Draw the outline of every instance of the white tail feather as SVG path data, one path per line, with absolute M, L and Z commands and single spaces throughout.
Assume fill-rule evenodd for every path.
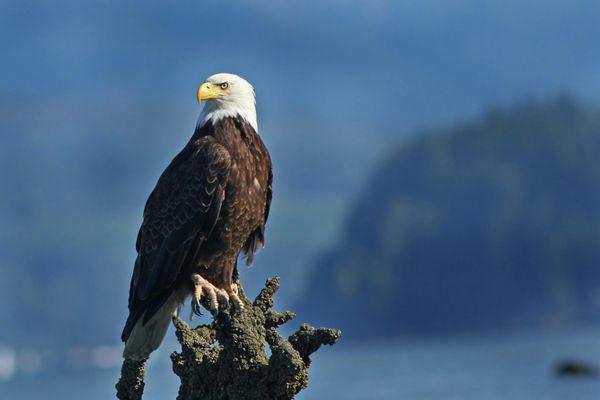
M 135 360 L 142 360 L 147 359 L 152 352 L 158 348 L 164 338 L 171 320 L 178 308 L 180 303 L 173 294 L 148 322 L 143 326 L 144 315 L 142 315 L 135 325 L 125 345 L 123 353 L 124 358 Z

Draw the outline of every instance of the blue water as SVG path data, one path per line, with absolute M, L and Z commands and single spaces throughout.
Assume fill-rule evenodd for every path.
M 580 378 L 560 379 L 553 376 L 553 365 L 564 358 L 573 358 L 600 363 L 600 329 L 574 332 L 547 334 L 518 334 L 445 341 L 401 341 L 393 343 L 352 346 L 342 343 L 336 347 L 322 349 L 313 359 L 309 387 L 298 396 L 300 400 L 323 399 L 364 399 L 491 400 L 548 399 L 583 400 L 600 398 L 600 380 Z M 0 384 L 0 399 L 108 399 L 114 396 L 114 384 L 118 375 L 118 369 L 78 372 L 70 374 L 48 374 L 20 378 Z M 163 351 L 149 367 L 144 399 L 175 399 L 179 379 L 171 373 L 167 352 Z

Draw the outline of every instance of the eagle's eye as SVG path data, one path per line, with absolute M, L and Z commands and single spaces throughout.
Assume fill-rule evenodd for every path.
M 220 84 L 220 88 L 224 90 L 228 88 L 229 86 L 230 85 L 226 82 L 224 82 Z

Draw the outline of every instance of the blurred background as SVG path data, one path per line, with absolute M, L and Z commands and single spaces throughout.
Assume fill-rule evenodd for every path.
M 301 322 L 341 328 L 345 335 L 339 344 L 316 353 L 309 386 L 298 399 L 596 399 L 600 391 L 600 381 L 558 379 L 554 374 L 555 365 L 566 358 L 600 363 L 600 23 L 600 2 L 591 0 L 391 1 L 216 2 L 102 1 L 3 1 L 0 11 L 0 399 L 111 399 L 120 364 L 120 333 L 125 317 L 135 239 L 145 201 L 162 170 L 191 136 L 199 110 L 194 93 L 204 78 L 217 72 L 236 72 L 251 81 L 257 91 L 260 133 L 272 153 L 275 174 L 273 207 L 267 230 L 267 245 L 250 269 L 240 268 L 247 293 L 255 295 L 269 276 L 283 277 L 276 308 L 295 310 L 299 316 L 286 327 L 289 333 Z M 171 330 L 150 363 L 145 392 L 147 399 L 174 399 L 179 385 L 167 356 L 178 347 Z

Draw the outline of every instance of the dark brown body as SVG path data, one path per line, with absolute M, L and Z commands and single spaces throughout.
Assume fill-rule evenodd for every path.
M 260 235 L 259 241 L 263 241 L 265 219 L 271 195 L 271 163 L 268 151 L 252 127 L 246 121 L 229 118 L 225 118 L 216 123 L 214 127 L 210 124 L 198 129 L 194 136 L 211 135 L 228 150 L 231 158 L 231 166 L 225 190 L 225 196 L 218 219 L 211 235 L 201 244 L 196 259 L 188 266 L 187 275 L 196 272 L 218 287 L 228 289 L 234 278 L 237 258 L 246 243 L 253 240 L 255 235 Z M 246 252 L 250 258 L 256 248 Z
M 248 122 L 241 118 L 226 117 L 214 123 L 209 122 L 198 128 L 186 146 L 173 160 L 163 173 L 147 202 L 136 246 L 138 253 L 133 272 L 129 297 L 129 316 L 122 334 L 122 340 L 126 342 L 137 321 L 142 318 L 145 325 L 166 302 L 182 302 L 192 291 L 191 273 L 197 273 L 219 288 L 229 291 L 233 282 L 237 279 L 236 261 L 241 251 L 246 254 L 250 264 L 255 252 L 264 245 L 264 230 L 270 207 L 272 174 L 270 156 L 259 136 Z

